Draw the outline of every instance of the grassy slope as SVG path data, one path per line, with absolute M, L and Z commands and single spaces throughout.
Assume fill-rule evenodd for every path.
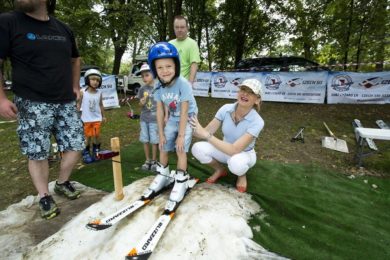
M 253 217 L 250 223 L 251 227 L 260 227 L 260 231 L 253 230 L 255 241 L 272 251 L 284 256 L 296 259 L 383 259 L 390 257 L 390 217 L 388 213 L 390 203 L 390 185 L 387 179 L 381 179 L 373 177 L 358 177 L 350 179 L 344 175 L 331 172 L 315 166 L 305 166 L 298 164 L 284 164 L 267 161 L 258 161 L 257 165 L 252 169 L 249 175 L 249 192 L 262 208 L 264 212 Z M 72 178 L 89 186 L 110 191 L 114 190 L 112 176 L 112 165 L 110 160 L 86 166 L 75 172 Z M 136 142 L 122 149 L 121 154 L 124 186 L 148 174 L 137 169 L 143 157 L 141 144 Z M 189 169 L 192 175 L 204 180 L 208 177 L 207 168 L 199 164 L 194 160 L 190 160 Z M 234 185 L 236 179 L 231 175 L 223 181 L 228 185 Z M 376 184 L 378 188 L 373 188 L 371 184 Z
M 251 183 L 255 183 L 255 187 L 251 186 L 249 191 L 264 210 L 266 217 L 255 216 L 250 224 L 261 226 L 261 232 L 255 232 L 255 240 L 273 251 L 292 258 L 303 259 L 384 259 L 390 257 L 390 218 L 388 214 L 390 198 L 390 185 L 387 180 L 367 177 L 358 177 L 354 179 L 350 179 L 344 175 L 333 173 L 314 166 L 286 165 L 269 162 L 259 162 L 256 168 L 257 174 L 251 174 Z M 378 188 L 373 188 L 371 184 L 376 184 Z

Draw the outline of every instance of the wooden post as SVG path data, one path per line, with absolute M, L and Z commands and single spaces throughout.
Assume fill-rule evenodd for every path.
M 116 156 L 112 158 L 113 171 L 113 175 L 115 191 L 115 199 L 118 200 L 122 200 L 124 196 L 123 191 L 122 172 L 121 167 L 120 146 L 119 138 L 117 137 L 113 137 L 115 138 L 111 138 L 111 150 L 114 152 L 118 152 L 120 153 Z

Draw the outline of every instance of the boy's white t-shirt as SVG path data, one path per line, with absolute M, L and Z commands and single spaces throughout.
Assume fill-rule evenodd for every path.
M 98 89 L 96 93 L 90 93 L 87 91 L 83 91 L 83 94 L 81 106 L 81 112 L 82 110 L 81 118 L 83 122 L 93 122 L 102 121 L 102 115 L 100 107 L 101 93 Z

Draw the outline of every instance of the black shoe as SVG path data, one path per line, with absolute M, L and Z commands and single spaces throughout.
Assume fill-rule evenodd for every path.
M 58 184 L 58 182 L 55 183 L 54 191 L 58 194 L 66 197 L 71 200 L 79 198 L 81 194 L 79 193 L 81 192 L 77 191 L 69 181 L 67 181 L 61 184 Z
M 53 196 L 47 195 L 46 196 L 41 198 L 39 202 L 39 206 L 41 211 L 41 217 L 47 220 L 51 219 L 57 216 L 60 212 L 60 211 L 52 197 Z

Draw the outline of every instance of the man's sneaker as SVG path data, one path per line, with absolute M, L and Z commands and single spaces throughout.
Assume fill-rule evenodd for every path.
M 145 171 L 149 171 L 151 166 L 151 162 L 148 160 L 144 161 L 146 162 L 141 166 L 141 169 Z
M 72 184 L 68 181 L 65 182 L 59 185 L 57 181 L 55 184 L 54 190 L 55 192 L 56 193 L 60 195 L 63 195 L 69 199 L 74 200 L 72 199 L 76 199 L 80 197 L 80 192 L 75 189 Z
M 41 211 L 41 217 L 47 220 L 51 219 L 57 216 L 60 212 L 60 211 L 52 197 L 53 196 L 47 195 L 46 196 L 41 198 L 39 202 L 39 206 Z

